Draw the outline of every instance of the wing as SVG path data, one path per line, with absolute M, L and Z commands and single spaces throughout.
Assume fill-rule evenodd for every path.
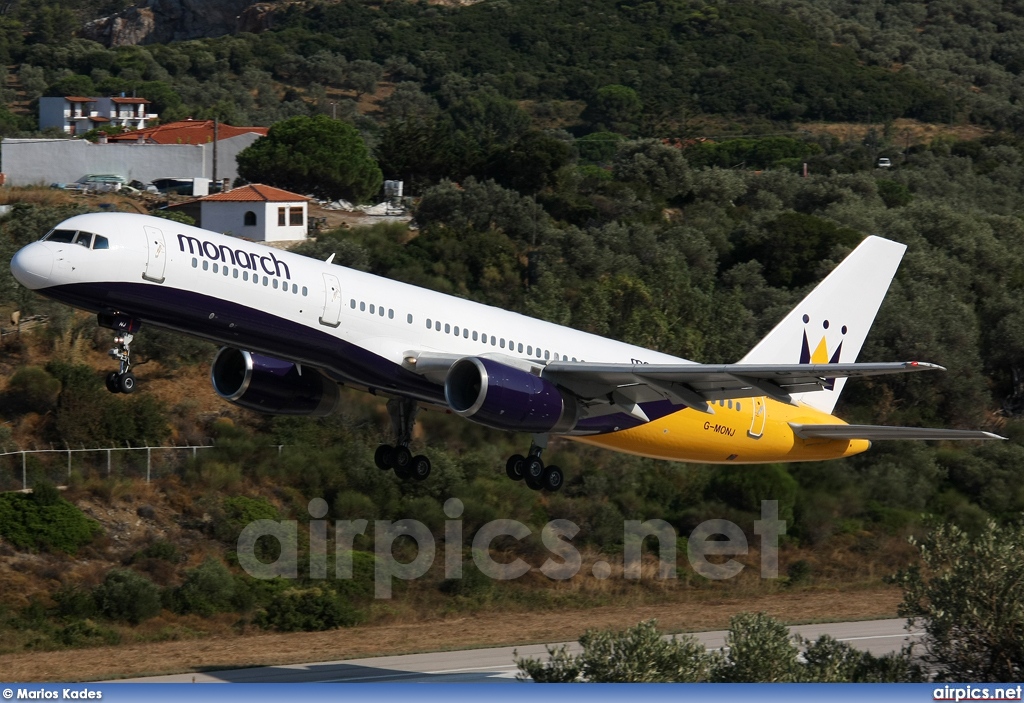
M 945 370 L 940 366 L 919 362 L 824 364 L 737 364 L 715 365 L 693 364 L 647 365 L 554 362 L 545 366 L 542 376 L 586 399 L 595 399 L 609 396 L 620 406 L 624 400 L 635 404 L 665 399 L 705 412 L 710 412 L 709 401 L 766 396 L 784 403 L 792 403 L 791 394 L 815 391 L 829 388 L 835 378 L 854 378 L 932 370 Z
M 539 370 L 542 377 L 573 393 L 588 410 L 589 416 L 623 411 L 645 420 L 639 403 L 666 400 L 711 414 L 710 401 L 766 396 L 785 403 L 792 403 L 791 394 L 828 389 L 835 378 L 854 378 L 945 369 L 941 366 L 920 362 L 821 364 L 739 364 L 709 365 L 689 363 L 681 364 L 628 364 L 581 362 L 536 362 L 494 354 L 483 354 L 487 358 L 521 368 L 525 364 Z M 448 370 L 462 356 L 412 351 L 405 353 L 404 367 L 442 384 Z
M 902 427 L 862 425 L 804 425 L 790 422 L 790 426 L 798 437 L 805 439 L 817 438 L 846 440 L 853 439 L 878 440 L 974 440 L 1007 439 L 993 433 L 977 430 L 957 430 L 934 428 Z

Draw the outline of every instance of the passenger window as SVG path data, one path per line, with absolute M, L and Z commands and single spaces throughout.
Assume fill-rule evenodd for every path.
M 229 269 L 226 265 L 222 267 L 222 274 L 226 277 L 227 277 L 229 273 Z
M 576 362 L 577 360 L 574 356 L 572 359 L 573 362 Z
M 385 309 L 381 306 L 379 306 L 378 309 L 378 315 L 382 317 L 384 317 L 385 313 Z
M 212 269 L 213 273 L 218 273 L 219 271 L 219 265 L 216 263 L 214 263 Z
M 206 259 L 205 261 L 204 259 L 202 267 L 204 271 L 208 270 L 209 268 L 209 263 Z
M 278 287 L 278 280 L 275 278 L 273 281 L 272 285 L 274 289 L 277 289 Z
M 95 235 L 92 248 L 95 250 L 99 250 L 101 249 L 105 250 L 109 249 L 109 245 L 108 240 L 106 237 L 99 235 Z
M 192 267 L 194 268 L 198 268 L 198 262 L 197 258 L 193 257 L 192 260 Z
M 371 314 L 375 314 L 375 306 L 374 304 L 370 304 L 369 307 L 369 313 Z
M 524 346 L 522 343 L 519 343 L 518 346 L 518 352 L 521 353 L 523 352 Z
M 497 345 L 496 344 L 496 340 L 495 336 L 492 335 L 490 338 L 490 344 L 493 346 Z
M 469 332 L 468 328 L 463 328 L 463 337 L 467 339 L 469 338 Z
M 507 341 L 503 338 L 502 337 L 499 341 L 499 344 L 500 348 L 504 349 L 505 347 L 505 341 Z
M 394 313 L 393 309 L 388 308 L 388 318 L 390 319 L 394 319 Z
M 441 329 L 441 325 L 440 321 L 435 321 L 434 327 L 435 331 L 440 331 Z
M 412 314 L 407 314 L 407 322 L 408 324 L 412 324 L 413 322 L 413 318 Z
M 472 334 L 472 340 L 474 341 L 478 341 L 478 333 L 475 331 L 473 331 Z
M 247 282 L 249 280 L 248 271 L 243 270 L 242 273 L 242 279 Z
M 451 324 L 445 323 L 444 328 L 444 330 L 446 334 L 450 334 L 451 330 L 450 325 Z
M 239 273 L 238 269 L 232 269 L 232 274 L 233 278 L 237 279 L 239 277 Z
M 366 310 L 366 306 L 365 302 L 361 301 L 360 300 L 359 307 L 360 311 L 364 311 Z
M 308 291 L 307 287 L 303 286 L 302 289 L 302 295 L 307 297 Z
M 527 346 L 527 354 L 531 356 L 533 355 L 533 350 L 532 346 Z
M 427 318 L 426 321 L 426 327 L 428 330 L 432 328 L 432 323 L 431 319 Z
M 732 409 L 733 407 L 733 403 L 731 399 L 729 400 L 728 401 L 728 409 Z
M 457 326 L 455 326 L 454 329 L 454 334 L 455 336 L 459 336 L 460 334 L 460 328 Z
M 351 299 L 350 301 L 350 305 L 351 309 L 356 309 L 356 303 L 355 299 Z
M 741 410 L 741 405 L 740 401 L 737 401 L 736 404 L 736 410 L 739 411 Z
M 264 287 L 265 285 L 265 287 L 269 285 L 269 280 L 267 276 L 263 276 L 262 281 Z
M 544 352 L 544 357 L 545 359 L 549 359 L 549 353 L 546 349 Z
M 298 288 L 297 284 L 292 283 L 292 292 L 293 294 L 297 294 L 298 292 Z

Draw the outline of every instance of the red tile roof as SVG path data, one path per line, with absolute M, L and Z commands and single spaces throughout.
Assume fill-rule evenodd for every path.
M 287 202 L 306 201 L 310 198 L 284 190 L 261 184 L 252 184 L 228 191 L 207 196 L 198 200 L 205 201 L 232 201 L 236 202 L 251 201 L 274 202 Z
M 111 136 L 109 141 L 137 141 L 141 136 L 146 142 L 161 144 L 200 144 L 213 142 L 213 120 L 185 120 L 129 132 L 122 134 Z M 264 137 L 267 133 L 268 127 L 237 127 L 220 123 L 218 130 L 218 139 L 222 140 L 248 133 L 254 133 Z
M 94 102 L 97 100 L 95 98 L 76 96 L 69 96 L 64 98 L 67 102 L 82 103 L 87 103 Z
M 151 102 L 149 100 L 142 98 L 115 97 L 110 99 L 113 103 L 132 104 L 148 104 Z

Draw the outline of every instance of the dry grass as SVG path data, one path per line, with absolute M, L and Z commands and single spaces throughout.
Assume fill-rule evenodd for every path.
M 213 637 L 201 639 L 124 645 L 119 647 L 0 655 L 0 669 L 10 681 L 72 681 L 130 677 L 190 671 L 345 659 L 451 649 L 518 645 L 575 640 L 589 628 L 626 628 L 642 620 L 653 619 L 667 632 L 700 631 L 725 628 L 730 617 L 743 611 L 763 611 L 786 622 L 837 621 L 894 617 L 901 592 L 896 588 L 879 587 L 856 591 L 801 591 L 750 598 L 733 598 L 690 592 L 671 603 L 645 606 L 610 606 L 577 610 L 506 614 L 486 614 L 358 627 L 330 632 Z
M 975 125 L 952 125 L 936 123 L 925 123 L 910 119 L 897 119 L 892 123 L 889 133 L 891 139 L 901 146 L 912 146 L 920 144 L 927 144 L 937 137 L 952 137 L 958 140 L 977 140 L 992 132 Z M 855 123 L 809 123 L 800 125 L 798 129 L 815 134 L 829 134 L 845 142 L 862 141 L 872 128 L 881 134 L 883 126 L 879 124 Z

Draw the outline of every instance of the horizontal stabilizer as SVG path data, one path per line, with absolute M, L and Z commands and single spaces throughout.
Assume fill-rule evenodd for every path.
M 856 439 L 873 440 L 976 440 L 1007 439 L 993 433 L 979 430 L 963 430 L 932 428 L 856 425 L 839 424 L 835 425 L 816 424 L 808 425 L 789 423 L 795 434 L 802 439 L 821 438 L 826 439 L 849 440 Z

